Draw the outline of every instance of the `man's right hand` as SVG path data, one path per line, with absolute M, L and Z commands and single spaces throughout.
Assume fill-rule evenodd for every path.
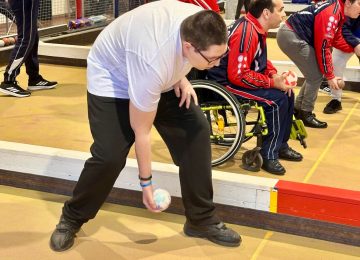
M 157 213 L 162 211 L 157 208 L 153 198 L 153 190 L 152 185 L 149 185 L 149 186 L 142 188 L 143 194 L 143 202 L 146 207 L 149 211 Z
M 287 93 L 290 97 L 292 93 L 292 89 L 296 86 L 292 86 L 288 85 L 285 83 L 286 81 L 287 74 L 285 74 L 279 75 L 277 74 L 273 76 L 274 82 L 274 88 L 278 89 Z

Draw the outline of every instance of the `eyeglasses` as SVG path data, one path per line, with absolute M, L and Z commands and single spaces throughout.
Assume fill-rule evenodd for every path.
M 227 46 L 227 49 L 225 53 L 218 57 L 214 59 L 210 60 L 199 50 L 201 49 L 199 49 L 195 46 L 192 44 L 191 44 L 198 53 L 207 61 L 209 65 L 213 63 L 218 60 L 222 59 L 224 57 L 228 54 L 230 49 L 229 50 L 229 46 Z

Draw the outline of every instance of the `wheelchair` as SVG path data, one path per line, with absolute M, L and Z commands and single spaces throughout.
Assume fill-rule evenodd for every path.
M 239 99 L 229 92 L 221 85 L 212 81 L 200 79 L 190 81 L 198 97 L 199 105 L 205 116 L 209 124 L 210 130 L 210 137 L 212 153 L 212 166 L 217 166 L 223 164 L 234 156 L 245 142 L 249 141 L 252 137 L 256 137 L 256 147 L 243 153 L 242 158 L 242 167 L 247 170 L 252 171 L 259 171 L 262 165 L 263 161 L 260 151 L 262 144 L 262 136 L 267 135 L 268 131 L 263 107 L 258 105 L 256 101 Z M 306 145 L 305 139 L 307 135 L 303 122 L 293 117 L 292 127 L 290 137 L 292 139 L 299 140 L 305 149 Z

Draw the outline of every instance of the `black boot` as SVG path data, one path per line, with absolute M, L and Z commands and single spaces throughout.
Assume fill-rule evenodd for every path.
M 301 110 L 299 114 L 299 119 L 301 119 L 303 121 L 304 125 L 313 128 L 327 128 L 327 123 L 325 122 L 323 122 L 317 119 L 315 114 L 311 112 L 307 111 L 305 111 Z
M 272 174 L 279 175 L 284 175 L 286 171 L 285 169 L 277 159 L 268 159 L 264 158 L 263 161 L 262 167 L 261 168 L 266 171 Z
M 222 222 L 216 224 L 201 226 L 192 224 L 187 220 L 184 226 L 184 233 L 188 236 L 208 239 L 213 242 L 220 245 L 230 247 L 236 247 L 240 245 L 241 239 L 240 235 L 233 230 L 229 228 Z
M 290 161 L 302 161 L 303 157 L 301 154 L 290 147 L 286 147 L 288 148 L 281 149 L 279 152 L 279 158 L 282 159 Z
M 59 222 L 50 239 L 50 246 L 52 250 L 57 251 L 59 252 L 64 251 L 72 247 L 74 243 L 74 240 L 76 236 L 76 233 L 80 230 L 81 224 L 78 224 L 71 221 L 66 220 L 62 215 Z

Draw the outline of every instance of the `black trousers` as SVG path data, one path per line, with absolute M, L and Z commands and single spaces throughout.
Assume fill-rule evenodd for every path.
M 15 16 L 16 20 L 18 39 L 10 55 L 9 61 L 4 74 L 4 81 L 14 81 L 20 72 L 20 68 L 24 62 L 27 70 L 26 71 L 29 76 L 29 81 L 36 80 L 39 76 L 38 47 L 39 39 L 37 23 L 39 7 L 39 0 L 9 0 L 10 7 Z
M 238 0 L 238 2 L 235 15 L 235 19 L 239 19 L 243 5 L 244 5 L 245 9 L 245 13 L 247 13 L 249 9 L 250 1 L 252 0 Z
M 175 163 L 179 168 L 179 175 L 183 202 L 187 219 L 195 225 L 202 225 L 218 223 L 219 219 L 215 216 L 215 207 L 213 203 L 213 195 L 211 169 L 211 153 L 209 127 L 207 121 L 199 107 L 192 103 L 189 109 L 179 107 L 179 100 L 175 95 L 174 90 L 161 95 L 154 124 L 167 146 Z M 118 176 L 125 165 L 126 159 L 135 137 L 129 121 L 129 100 L 101 97 L 93 95 L 88 93 L 88 110 L 90 127 L 94 141 L 91 147 L 92 157 L 87 160 L 80 177 L 73 192 L 73 197 L 64 204 L 63 211 L 64 217 L 81 225 L 90 219 L 94 218 L 110 192 Z

